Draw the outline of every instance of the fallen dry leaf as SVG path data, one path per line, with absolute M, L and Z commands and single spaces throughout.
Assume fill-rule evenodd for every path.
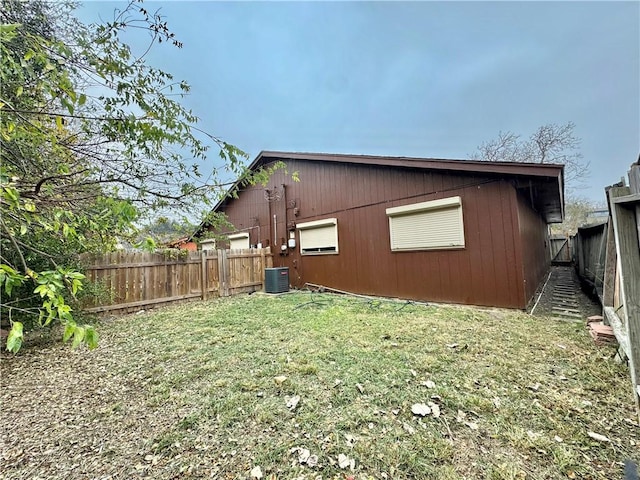
M 596 440 L 603 442 L 610 442 L 610 439 L 607 437 L 603 435 L 593 432 L 589 431 L 588 434 L 588 436 Z
M 364 388 L 362 384 L 358 383 L 355 384 L 355 385 L 358 390 L 361 394 L 364 393 Z
M 539 433 L 531 431 L 533 430 L 529 430 L 526 432 L 529 438 L 533 440 L 538 438 L 542 435 Z
M 431 381 L 432 380 L 428 380 L 421 383 L 421 385 L 426 387 L 430 389 L 435 388 L 436 385 L 435 382 Z
M 279 385 L 283 384 L 287 379 L 287 377 L 283 375 L 278 376 L 274 377 L 274 381 Z
M 286 405 L 289 409 L 293 411 L 297 406 L 300 400 L 300 396 L 296 395 L 292 397 L 287 399 Z
M 433 402 L 428 402 L 428 406 L 430 407 L 432 415 L 434 418 L 438 418 L 440 415 L 440 407 L 436 404 Z
M 298 448 L 293 450 L 297 450 L 298 456 L 298 460 L 300 464 L 306 463 L 309 458 L 311 454 L 309 450 L 305 448 Z
M 339 454 L 338 457 L 338 466 L 342 469 L 351 468 L 349 469 L 353 470 L 355 466 L 355 460 L 343 454 Z
M 431 409 L 428 405 L 424 404 L 419 404 L 417 403 L 412 405 L 411 410 L 414 415 L 425 416 L 430 414 L 431 413 Z
M 263 476 L 263 474 L 260 466 L 256 466 L 251 470 L 250 475 L 252 478 L 261 479 Z
M 415 432 L 415 428 L 407 423 L 403 423 L 403 427 L 405 431 L 410 434 L 414 434 Z

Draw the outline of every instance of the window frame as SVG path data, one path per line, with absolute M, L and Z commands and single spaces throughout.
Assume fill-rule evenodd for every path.
M 248 232 L 241 232 L 239 233 L 231 234 L 226 237 L 229 241 L 229 249 L 235 249 L 231 247 L 231 243 L 233 240 L 246 239 L 247 241 L 247 247 L 240 248 L 240 250 L 245 249 L 249 249 L 250 247 L 250 237 Z
M 466 248 L 466 242 L 464 224 L 462 201 L 461 196 L 454 196 L 441 199 L 388 208 L 386 209 L 386 213 L 389 223 L 389 234 L 391 252 L 429 251 L 448 250 L 458 250 Z M 393 221 L 395 218 L 409 216 L 426 212 L 448 209 L 452 209 L 455 208 L 457 215 L 457 222 L 460 233 L 461 243 L 426 246 L 394 247 L 394 226 Z
M 302 256 L 333 255 L 339 254 L 339 246 L 338 225 L 337 218 L 328 218 L 309 222 L 297 223 L 296 226 L 296 230 L 298 231 L 299 243 L 299 249 Z M 333 226 L 335 234 L 334 233 L 335 245 L 336 246 L 330 245 L 324 248 L 335 248 L 332 250 L 327 250 L 305 251 L 303 238 L 304 236 L 303 231 L 324 228 L 329 226 Z

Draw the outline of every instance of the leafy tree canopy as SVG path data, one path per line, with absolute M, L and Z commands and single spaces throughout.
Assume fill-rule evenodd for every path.
M 247 184 L 265 180 L 273 170 L 247 171 L 244 152 L 196 126 L 199 118 L 179 102 L 189 91 L 189 85 L 148 64 L 145 57 L 150 48 L 162 42 L 178 49 L 182 46 L 163 18 L 135 1 L 115 13 L 113 20 L 100 24 L 84 25 L 73 16 L 75 4 L 42 1 L 3 0 L 0 15 L 0 55 L 3 59 L 0 74 L 0 201 L 3 209 L 0 224 L 0 287 L 3 291 L 1 306 L 3 321 L 12 325 L 6 348 L 16 352 L 22 344 L 23 322 L 32 319 L 43 326 L 58 320 L 65 326 L 64 339 L 95 346 L 98 337 L 91 327 L 77 325 L 71 310 L 83 287 L 83 275 L 79 272 L 77 253 L 113 249 L 117 238 L 135 234 L 134 221 L 155 211 L 171 209 L 193 211 L 194 206 L 209 207 L 224 186 L 220 175 L 239 177 Z M 149 48 L 135 53 L 122 39 L 124 32 L 141 29 L 149 33 Z M 208 159 L 212 148 L 217 151 L 223 168 L 215 168 Z

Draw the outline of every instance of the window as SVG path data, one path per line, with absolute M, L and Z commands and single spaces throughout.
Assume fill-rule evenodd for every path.
M 229 249 L 249 249 L 250 247 L 249 235 L 248 231 L 243 233 L 233 234 L 228 236 L 230 243 Z
M 320 220 L 297 224 L 296 227 L 299 231 L 300 239 L 300 249 L 302 255 L 338 254 L 338 242 L 337 219 L 334 218 Z
M 215 250 L 216 248 L 216 240 L 214 239 L 206 239 L 200 241 L 201 249 L 204 251 L 211 250 Z
M 457 196 L 443 199 L 390 208 L 385 210 L 389 220 L 391 251 L 401 251 L 464 248 L 465 244 L 461 198 Z

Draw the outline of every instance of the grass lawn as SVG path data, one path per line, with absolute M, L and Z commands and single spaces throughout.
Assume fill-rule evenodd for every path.
M 621 478 L 625 458 L 640 459 L 640 436 L 626 367 L 613 362 L 613 348 L 594 346 L 582 325 L 563 323 L 506 310 L 377 302 L 324 294 L 296 293 L 274 297 L 259 294 L 184 304 L 100 322 L 100 346 L 95 350 L 72 350 L 56 341 L 27 346 L 15 357 L 3 353 L 1 383 L 2 415 L 1 479 L 252 478 L 277 479 L 500 479 Z M 412 414 L 412 404 L 438 405 L 440 416 Z M 287 406 L 294 396 L 301 398 L 294 409 Z M 605 436 L 606 440 L 589 437 L 589 432 Z

